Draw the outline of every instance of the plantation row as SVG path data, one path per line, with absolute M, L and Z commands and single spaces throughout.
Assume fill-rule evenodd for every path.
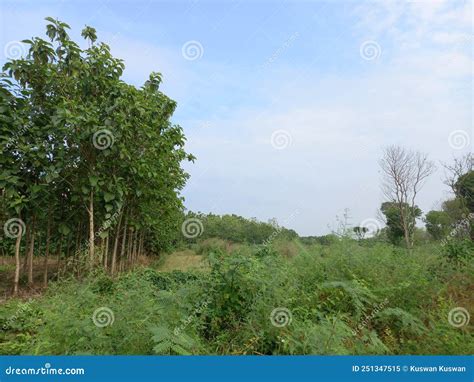
M 195 159 L 183 150 L 185 139 L 181 127 L 171 123 L 170 119 L 177 104 L 159 90 L 162 75 L 152 72 L 148 81 L 139 89 L 120 80 L 125 64 L 112 56 L 106 44 L 96 42 L 95 30 L 87 26 L 81 33 L 90 45 L 84 50 L 68 36 L 68 24 L 47 17 L 48 23 L 46 30 L 49 41 L 37 38 L 22 41 L 29 47 L 26 57 L 6 62 L 0 80 L 0 132 L 2 151 L 0 162 L 0 214 L 6 239 L 1 250 L 10 253 L 13 245 L 16 261 L 14 292 L 18 292 L 21 253 L 25 253 L 28 282 L 33 283 L 34 252 L 44 254 L 44 265 L 48 264 L 48 256 L 64 257 L 71 268 L 80 273 L 85 268 L 101 264 L 113 274 L 135 261 L 142 253 L 164 249 L 176 236 L 182 215 L 182 200 L 179 194 L 188 176 L 181 168 L 182 161 Z

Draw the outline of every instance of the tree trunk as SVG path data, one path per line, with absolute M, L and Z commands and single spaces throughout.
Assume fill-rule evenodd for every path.
M 120 264 L 120 268 L 123 269 L 123 265 L 126 248 L 125 246 L 126 244 L 127 232 L 127 228 L 128 218 L 126 215 L 125 219 L 123 233 L 122 241 L 121 246 L 120 259 L 119 257 Z
M 28 225 L 26 228 L 26 233 L 25 252 L 22 268 L 22 272 L 27 272 L 28 262 L 29 247 L 31 232 L 31 227 Z
M 80 221 L 76 235 L 75 245 L 73 255 L 73 265 L 74 263 L 73 269 L 73 273 L 76 273 L 77 277 L 79 277 L 80 267 L 80 262 L 79 260 L 81 247 L 82 247 L 81 239 L 82 235 L 82 221 Z
M 73 240 L 69 234 L 66 243 L 65 266 L 64 270 L 66 274 L 69 270 L 69 266 L 71 263 L 70 255 L 71 251 L 71 241 L 73 241 Z
M 60 271 L 61 265 L 61 255 L 62 245 L 63 235 L 61 234 L 58 246 L 57 253 L 57 279 L 59 280 Z
M 132 264 L 134 264 L 136 262 L 137 258 L 137 250 L 138 244 L 137 246 L 138 236 L 138 229 L 135 229 L 134 234 L 133 244 L 132 255 Z
M 132 258 L 133 252 L 132 253 L 133 240 L 133 236 L 134 236 L 132 227 L 130 227 L 129 230 L 128 239 L 127 258 L 127 263 L 126 261 L 127 268 L 130 268 L 132 262 Z
M 104 267 L 105 271 L 107 271 L 108 265 L 108 260 L 109 242 L 109 238 L 110 232 L 108 232 L 108 234 L 106 238 L 105 245 L 104 262 Z
M 35 217 L 33 217 L 32 222 L 30 237 L 30 242 L 28 254 L 28 283 L 30 286 L 33 285 L 34 280 L 33 279 L 33 260 L 34 254 L 35 234 Z
M 99 259 L 98 264 L 102 265 L 104 260 L 105 241 L 105 238 L 102 237 L 100 240 L 100 246 L 99 255 Z
M 111 267 L 111 272 L 112 276 L 114 276 L 116 271 L 117 257 L 118 244 L 120 235 L 121 224 L 122 218 L 123 213 L 120 213 L 120 215 L 116 230 L 114 241 L 114 245 L 113 249 Z
M 44 260 L 44 268 L 43 283 L 44 287 L 47 287 L 48 283 L 48 262 L 50 247 L 51 224 L 51 219 L 50 217 L 48 218 L 47 235 L 46 244 Z
M 142 231 L 140 234 L 139 243 L 138 252 L 138 256 L 140 256 L 144 253 L 141 252 L 143 252 L 143 248 L 144 234 Z
M 15 249 L 15 267 L 14 284 L 14 288 L 13 292 L 14 296 L 18 296 L 19 287 L 20 269 L 21 265 L 20 256 L 20 250 L 21 240 L 23 233 L 21 229 L 21 227 L 19 233 L 16 238 Z
M 94 211 L 93 192 L 91 189 L 90 195 L 88 212 L 89 214 L 89 260 L 91 269 L 94 263 Z

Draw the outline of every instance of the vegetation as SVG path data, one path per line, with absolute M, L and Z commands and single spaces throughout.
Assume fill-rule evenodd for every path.
M 30 46 L 28 57 L 7 62 L 0 78 L 1 143 L 3 152 L 0 160 L 1 218 L 7 222 L 6 235 L 17 240 L 2 240 L 2 251 L 9 253 L 14 249 L 16 261 L 14 292 L 18 293 L 20 270 L 20 253 L 26 252 L 28 283 L 33 284 L 34 253 L 44 253 L 44 282 L 48 280 L 48 257 L 55 254 L 67 271 L 80 274 L 85 266 L 91 267 L 101 264 L 113 274 L 132 265 L 141 253 L 165 249 L 173 240 L 182 215 L 182 198 L 178 195 L 188 177 L 181 167 L 181 161 L 195 159 L 184 151 L 185 138 L 180 127 L 169 122 L 177 104 L 159 91 L 161 75 L 153 72 L 140 90 L 120 80 L 125 64 L 112 56 L 106 43 L 97 43 L 94 28 L 86 27 L 81 35 L 89 41 L 89 48 L 83 50 L 69 38 L 67 24 L 48 17 L 47 34 L 49 41 L 38 38 L 23 41 Z M 82 256 L 85 248 L 88 252 L 87 257 Z
M 472 310 L 470 291 L 474 264 L 472 260 L 455 263 L 438 251 L 435 245 L 418 246 L 411 252 L 388 244 L 378 243 L 368 246 L 351 239 L 344 239 L 328 247 L 317 244 L 303 245 L 293 257 L 286 257 L 274 249 L 263 255 L 257 246 L 247 246 L 227 251 L 213 250 L 201 256 L 208 265 L 208 270 L 162 272 L 149 268 L 140 268 L 121 275 L 114 280 L 100 270 L 81 281 L 70 279 L 51 285 L 46 294 L 30 301 L 12 300 L 0 307 L 1 326 L 0 353 L 5 354 L 351 354 L 473 354 L 471 326 L 456 328 L 448 322 L 449 311 L 460 305 Z M 109 326 L 100 327 L 93 324 L 94 311 L 106 307 L 113 312 L 113 320 L 108 319 Z M 283 316 L 282 326 L 274 326 L 274 309 L 280 309 Z
M 434 166 L 425 155 L 395 146 L 387 148 L 381 162 L 385 200 L 380 207 L 386 226 L 373 232 L 364 226 L 350 227 L 346 210 L 337 230 L 328 235 L 302 237 L 273 219 L 266 223 L 234 215 L 220 215 L 186 212 L 180 192 L 188 177 L 181 167 L 183 161 L 195 159 L 184 150 L 185 139 L 182 129 L 169 121 L 177 104 L 160 91 L 161 75 L 154 72 L 140 89 L 120 80 L 125 65 L 111 55 L 107 44 L 97 43 L 96 31 L 88 26 L 81 32 L 89 47 L 83 50 L 67 36 L 68 24 L 48 18 L 47 32 L 50 42 L 39 38 L 24 41 L 30 46 L 28 57 L 8 62 L 0 79 L 0 141 L 3 153 L 0 162 L 0 215 L 4 229 L 1 243 L 0 286 L 8 298 L 0 304 L 0 354 L 457 354 L 473 354 L 473 326 L 468 313 L 473 311 L 474 239 L 473 169 L 471 156 L 456 159 L 454 165 L 444 165 L 449 173 L 446 181 L 454 195 L 442 204 L 442 209 L 424 214 L 415 202 L 424 180 L 432 173 Z M 427 230 L 420 227 L 422 217 Z
M 246 219 L 240 216 L 234 215 L 225 215 L 221 216 L 212 214 L 204 214 L 200 213 L 196 214 L 191 212 L 186 215 L 187 220 L 197 219 L 205 229 L 200 229 L 198 239 L 205 239 L 217 237 L 237 243 L 263 244 L 270 241 L 277 235 L 279 239 L 294 240 L 298 235 L 294 230 L 288 229 L 279 225 L 274 218 L 267 223 L 261 222 L 254 218 L 250 219 Z M 193 239 L 191 236 L 187 239 Z

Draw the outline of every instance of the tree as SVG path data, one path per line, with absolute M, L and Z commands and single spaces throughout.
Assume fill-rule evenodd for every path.
M 460 158 L 455 158 L 453 164 L 443 164 L 445 171 L 445 182 L 451 189 L 455 196 L 455 198 L 444 203 L 443 208 L 451 217 L 453 220 L 453 224 L 465 221 L 470 224 L 470 235 L 472 240 L 474 240 L 474 226 L 472 217 L 474 212 L 474 173 L 473 169 L 474 163 L 474 158 L 472 153 L 468 153 Z
M 416 218 L 421 217 L 422 211 L 417 206 L 411 207 L 403 204 L 401 209 L 397 202 L 384 202 L 381 206 L 381 211 L 385 217 L 387 226 L 385 230 L 389 241 L 393 244 L 398 245 L 405 236 L 405 229 L 407 229 L 411 237 L 413 237 L 416 225 Z M 410 219 L 404 223 L 401 215 L 402 209 Z
M 471 170 L 465 174 L 461 175 L 456 182 L 454 186 L 456 193 L 457 197 L 461 200 L 463 205 L 466 209 L 466 212 L 474 213 L 474 171 Z
M 357 227 L 353 227 L 353 231 L 355 234 L 358 240 L 364 239 L 365 235 L 369 230 L 367 227 L 365 227 L 355 226 Z
M 459 158 L 454 158 L 453 162 L 452 164 L 442 163 L 445 171 L 445 176 L 444 183 L 451 188 L 452 192 L 458 197 L 458 189 L 456 186 L 456 184 L 461 177 L 466 174 L 473 171 L 474 163 L 474 157 L 472 153 L 468 153 L 463 156 Z
M 449 233 L 453 221 L 447 212 L 443 211 L 436 211 L 432 210 L 427 213 L 425 217 L 425 224 L 427 232 L 436 240 L 440 240 L 446 237 Z
M 429 161 L 427 155 L 419 152 L 410 151 L 398 146 L 389 146 L 384 150 L 382 158 L 379 163 L 383 173 L 382 190 L 385 197 L 398 211 L 398 217 L 400 221 L 400 227 L 403 231 L 406 248 L 412 248 L 414 228 L 413 220 L 417 217 L 415 214 L 417 210 L 415 203 L 419 192 L 423 185 L 426 178 L 434 172 L 435 166 L 433 162 Z

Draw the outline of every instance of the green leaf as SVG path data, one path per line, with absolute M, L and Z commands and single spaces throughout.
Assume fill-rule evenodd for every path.
M 105 192 L 104 194 L 104 198 L 105 202 L 108 202 L 114 199 L 115 199 L 115 195 L 111 193 Z
M 98 183 L 99 179 L 98 177 L 94 176 L 89 176 L 89 180 L 90 184 L 92 187 L 96 187 Z

